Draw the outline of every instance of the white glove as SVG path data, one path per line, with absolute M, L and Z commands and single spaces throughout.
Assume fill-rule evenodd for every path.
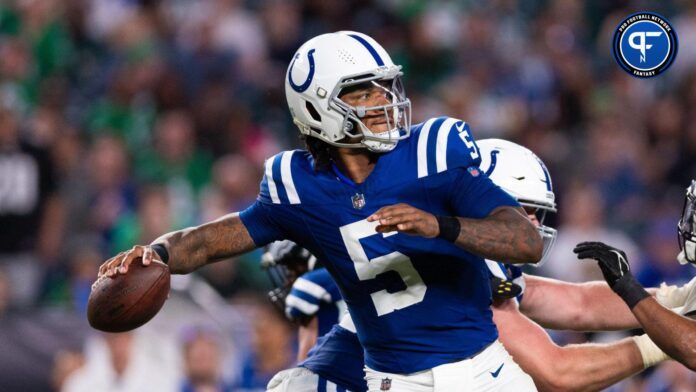
M 696 289 L 692 289 L 689 293 L 686 300 L 680 313 L 685 316 L 696 315 Z M 691 284 L 696 278 L 690 282 Z
M 690 282 L 680 287 L 673 285 L 668 285 L 664 283 L 658 288 L 655 296 L 656 300 L 663 306 L 669 308 L 675 308 L 684 306 L 690 294 L 696 291 L 696 276 Z M 694 301 L 696 301 L 695 297 Z

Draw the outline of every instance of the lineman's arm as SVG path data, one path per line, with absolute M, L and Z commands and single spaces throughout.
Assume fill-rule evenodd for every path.
M 238 255 L 253 250 L 256 246 L 247 229 L 241 220 L 238 212 L 224 216 L 214 221 L 197 226 L 165 234 L 152 242 L 163 244 L 169 257 L 167 263 L 172 273 L 183 274 L 189 273 L 207 264 Z M 150 246 L 137 245 L 130 250 L 119 254 L 103 263 L 99 271 L 99 275 L 111 275 L 126 273 L 131 262 L 137 258 L 142 257 L 144 265 L 148 265 L 153 259 L 160 259 Z
M 557 346 L 543 329 L 518 311 L 517 304 L 509 300 L 493 308 L 494 320 L 499 330 L 500 340 L 514 359 L 533 379 L 540 391 L 593 391 L 600 390 L 643 370 L 644 366 L 640 351 L 632 339 L 626 339 L 610 344 L 584 344 L 561 347 Z
M 668 355 L 672 358 L 680 362 L 692 370 L 696 371 L 696 321 L 677 314 L 662 306 L 653 297 L 647 297 L 636 304 L 632 309 L 633 312 L 645 331 L 655 343 L 659 347 Z
M 520 311 L 530 318 L 546 328 L 561 330 L 592 331 L 619 330 L 639 328 L 639 323 L 626 305 L 611 289 L 605 282 L 571 283 L 547 278 L 524 274 L 525 290 L 524 299 L 520 305 Z
M 318 317 L 314 317 L 305 325 L 300 324 L 298 331 L 298 335 L 299 345 L 297 358 L 298 362 L 305 360 L 309 351 L 316 343 L 318 335 Z

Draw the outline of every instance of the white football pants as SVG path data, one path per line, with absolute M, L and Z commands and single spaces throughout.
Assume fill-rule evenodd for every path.
M 453 363 L 441 365 L 434 368 L 406 375 L 379 372 L 365 367 L 369 392 L 381 392 L 386 391 L 405 392 L 520 392 L 537 391 L 532 378 L 523 371 L 514 361 L 500 342 L 496 341 L 479 354 L 472 358 Z
M 298 367 L 278 372 L 267 385 L 267 392 L 315 392 L 319 391 L 334 392 L 347 392 L 347 390 L 338 386 L 330 381 L 324 379 L 306 368 Z

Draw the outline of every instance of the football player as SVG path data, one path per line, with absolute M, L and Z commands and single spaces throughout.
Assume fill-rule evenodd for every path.
M 679 315 L 673 312 L 663 306 L 648 293 L 633 276 L 626 255 L 623 251 L 599 242 L 585 242 L 577 245 L 574 251 L 580 259 L 596 259 L 606 281 L 612 289 L 629 307 L 649 337 L 666 353 L 692 370 L 696 371 L 696 321 L 683 316 L 696 317 L 696 293 L 690 292 Z M 681 251 L 677 260 L 683 264 L 690 263 L 696 265 L 696 181 L 692 181 L 687 190 L 682 216 L 678 224 L 678 232 Z
M 360 33 L 343 31 L 317 36 L 301 46 L 290 63 L 286 76 L 286 96 L 294 123 L 305 137 L 308 150 L 285 151 L 267 160 L 258 200 L 245 210 L 199 226 L 165 234 L 150 245 L 139 245 L 106 261 L 100 268 L 100 275 L 127 273 L 130 263 L 140 258 L 146 266 L 156 257 L 169 265 L 171 273 L 188 273 L 207 264 L 238 255 L 277 240 L 290 239 L 326 262 L 326 267 L 343 293 L 365 353 L 366 375 L 370 390 L 379 390 L 387 378 L 395 390 L 455 390 L 463 385 L 480 385 L 500 391 L 524 391 L 536 389 L 531 379 L 517 366 L 499 342 L 490 307 L 490 288 L 485 258 L 515 263 L 536 263 L 542 257 L 543 241 L 517 202 L 479 171 L 480 154 L 467 123 L 448 117 L 435 118 L 410 126 L 410 103 L 401 87 L 401 67 L 394 64 L 385 50 L 373 38 Z M 494 379 L 483 369 L 494 370 L 504 362 L 506 371 Z
M 558 391 L 577 391 L 602 389 L 669 358 L 644 335 L 608 344 L 583 344 L 558 347 L 539 324 L 549 328 L 584 331 L 625 329 L 638 327 L 636 320 L 606 284 L 597 282 L 575 284 L 523 274 L 519 268 L 486 260 L 497 284 L 492 285 L 494 301 L 494 319 L 498 327 L 501 340 L 514 359 L 533 378 L 539 390 Z M 556 211 L 551 179 L 542 161 L 526 148 L 504 140 L 490 139 L 478 142 L 483 159 L 481 167 L 494 182 L 516 198 L 527 210 L 531 219 L 536 223 L 545 243 L 543 263 L 556 237 L 555 229 L 543 225 L 545 214 Z M 362 351 L 348 315 L 324 337 L 319 340 L 317 346 L 310 351 L 309 357 L 296 368 L 279 373 L 269 384 L 268 390 L 272 392 L 330 390 L 333 385 L 337 390 L 364 391 L 366 387 L 361 377 Z M 683 306 L 689 296 L 696 297 L 696 278 L 683 287 L 664 286 L 654 291 L 659 302 L 672 307 Z M 504 366 L 490 372 L 490 377 L 494 378 L 506 370 Z
M 341 296 L 337 286 L 326 269 L 321 267 L 317 268 L 316 258 L 305 249 L 288 240 L 271 243 L 262 257 L 261 265 L 267 272 L 275 288 L 268 295 L 272 303 L 282 310 L 288 319 L 298 325 L 298 361 L 305 359 L 309 350 L 316 344 L 317 338 L 323 336 L 336 324 L 348 310 Z

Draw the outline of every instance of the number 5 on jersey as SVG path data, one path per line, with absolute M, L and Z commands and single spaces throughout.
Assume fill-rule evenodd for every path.
M 405 284 L 406 289 L 390 294 L 386 289 L 372 293 L 371 297 L 379 317 L 392 312 L 418 303 L 423 301 L 427 288 L 419 274 L 415 269 L 409 257 L 396 251 L 369 260 L 359 240 L 375 235 L 389 236 L 374 231 L 379 222 L 370 222 L 363 220 L 340 227 L 340 232 L 349 255 L 354 264 L 357 275 L 360 281 L 374 279 L 379 275 L 389 271 L 397 272 Z

